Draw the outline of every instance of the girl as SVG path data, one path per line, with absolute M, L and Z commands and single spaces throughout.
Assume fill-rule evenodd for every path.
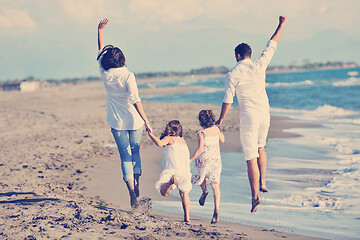
M 212 224 L 218 222 L 219 218 L 220 190 L 219 185 L 222 166 L 220 152 L 219 142 L 224 143 L 225 139 L 223 134 L 215 124 L 215 116 L 211 110 L 201 110 L 198 117 L 202 130 L 198 132 L 198 147 L 194 154 L 190 159 L 191 162 L 196 158 L 195 165 L 194 174 L 192 177 L 192 183 L 196 185 L 200 185 L 203 192 L 199 200 L 199 205 L 204 206 L 207 195 L 208 195 L 207 186 L 211 184 L 214 196 L 214 210 L 213 217 L 211 221 Z
M 98 45 L 100 53 L 97 58 L 100 66 L 100 73 L 104 83 L 107 93 L 107 120 L 116 143 L 120 154 L 123 177 L 129 192 L 131 206 L 136 208 L 139 194 L 139 178 L 141 174 L 141 161 L 139 153 L 140 141 L 142 136 L 144 123 L 147 129 L 152 130 L 142 106 L 139 96 L 134 74 L 127 70 L 125 63 L 125 56 L 119 48 L 109 45 L 104 47 L 103 34 L 103 30 L 108 22 L 108 19 L 102 19 L 98 26 Z
M 171 120 L 166 126 L 164 131 L 161 135 L 160 139 L 155 136 L 152 131 L 148 131 L 149 136 L 156 145 L 160 147 L 165 146 L 163 152 L 161 165 L 162 165 L 164 169 L 160 175 L 160 179 L 156 183 L 157 190 L 165 197 L 169 195 L 171 191 L 175 186 L 179 188 L 179 192 L 182 202 L 184 213 L 184 222 L 190 222 L 189 215 L 190 198 L 188 194 L 192 188 L 191 179 L 190 164 L 189 159 L 190 155 L 188 147 L 185 141 L 182 137 L 182 126 L 178 120 Z

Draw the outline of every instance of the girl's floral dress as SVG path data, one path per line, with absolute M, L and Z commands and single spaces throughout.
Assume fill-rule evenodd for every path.
M 193 184 L 197 185 L 201 185 L 205 178 L 207 186 L 213 182 L 220 183 L 220 178 L 222 166 L 221 159 L 219 141 L 219 135 L 211 136 L 206 136 L 206 133 L 203 131 L 199 131 L 199 133 L 204 135 L 204 142 L 203 151 L 195 161 L 194 173 L 191 180 Z

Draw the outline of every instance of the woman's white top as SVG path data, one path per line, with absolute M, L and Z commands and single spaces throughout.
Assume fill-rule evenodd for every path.
M 117 68 L 112 68 L 106 71 L 101 66 L 100 62 L 101 58 L 99 60 L 100 68 L 100 72 L 105 88 L 107 92 L 107 121 L 111 128 L 119 130 L 136 130 L 142 127 L 144 123 L 143 119 L 141 117 L 135 108 L 134 104 L 141 101 L 139 97 L 138 90 L 134 74 L 125 67 Z

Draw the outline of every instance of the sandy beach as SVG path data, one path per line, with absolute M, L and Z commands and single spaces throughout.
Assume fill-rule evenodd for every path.
M 174 197 L 163 198 L 156 191 L 154 184 L 161 171 L 160 162 L 162 149 L 154 146 L 148 137 L 144 132 L 141 150 L 143 174 L 140 180 L 141 206 L 135 210 L 130 209 L 128 193 L 122 179 L 119 156 L 106 120 L 106 94 L 102 82 L 94 82 L 75 85 L 66 85 L 55 88 L 26 93 L 20 92 L 0 92 L 0 210 L 0 239 L 58 239 L 62 238 L 73 239 L 285 239 L 318 239 L 274 230 L 220 221 L 217 225 L 209 225 L 211 220 L 191 215 L 191 224 L 182 223 L 182 215 L 152 210 L 151 201 L 171 200 L 180 201 Z M 220 110 L 219 106 L 188 103 L 164 103 L 143 101 L 143 105 L 156 135 L 160 134 L 168 120 L 179 119 L 184 128 L 184 137 L 191 151 L 197 146 L 196 132 L 201 129 L 195 116 L 202 109 L 213 109 L 218 117 Z M 240 147 L 237 123 L 239 113 L 233 108 L 222 126 L 227 141 L 221 147 L 221 151 L 236 152 Z M 269 137 L 274 138 L 296 137 L 298 135 L 282 130 L 295 127 L 315 127 L 315 125 L 294 122 L 284 117 L 272 116 Z M 200 87 L 184 87 L 180 88 L 140 89 L 140 95 L 196 91 Z

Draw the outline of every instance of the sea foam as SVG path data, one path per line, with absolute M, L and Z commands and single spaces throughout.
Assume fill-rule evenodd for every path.
M 266 87 L 290 87 L 294 86 L 309 85 L 314 85 L 314 82 L 310 80 L 304 80 L 306 81 L 296 82 L 281 82 L 271 83 L 267 82 L 266 85 Z
M 332 85 L 337 87 L 342 86 L 356 86 L 360 85 L 360 78 L 350 77 L 350 78 L 345 80 L 332 83 Z

